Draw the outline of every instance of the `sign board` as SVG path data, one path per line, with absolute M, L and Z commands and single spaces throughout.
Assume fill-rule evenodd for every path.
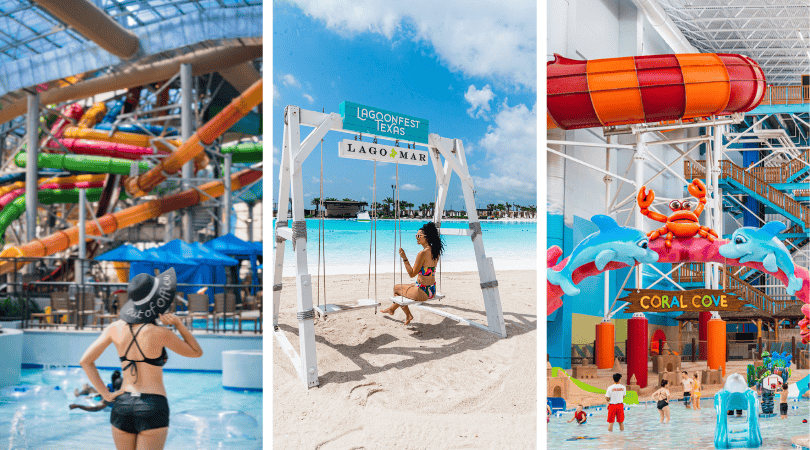
M 393 145 L 379 144 L 346 139 L 339 143 L 339 156 L 347 158 L 370 160 L 374 160 L 382 162 L 415 165 L 427 165 L 429 160 L 429 155 L 427 151 L 397 147 Z
M 670 291 L 643 289 L 627 289 L 632 292 L 626 297 L 618 300 L 631 303 L 623 312 L 629 313 L 640 312 L 653 312 L 696 311 L 700 312 L 709 311 L 736 311 L 741 309 L 747 302 L 739 297 L 735 292 L 729 292 L 722 290 L 701 289 L 680 291 Z
M 428 120 L 355 103 L 346 101 L 340 104 L 339 111 L 343 119 L 343 129 L 366 134 L 419 143 L 428 143 Z

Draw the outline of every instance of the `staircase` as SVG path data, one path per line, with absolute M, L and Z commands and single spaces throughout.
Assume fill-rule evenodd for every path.
M 781 191 L 771 186 L 770 183 L 783 182 L 787 178 L 778 178 L 794 176 L 806 169 L 798 166 L 801 162 L 795 160 L 782 166 L 758 168 L 747 171 L 727 160 L 722 160 L 720 164 L 721 173 L 719 177 L 723 182 L 740 191 L 755 198 L 802 227 L 806 231 L 810 231 L 810 207 L 803 205 Z M 699 161 L 700 167 L 690 161 L 684 161 L 684 171 L 686 179 L 705 179 L 706 175 L 704 167 L 705 161 Z M 808 152 L 804 152 L 802 157 L 808 158 Z M 758 178 L 757 174 L 758 174 L 767 179 Z
M 752 269 L 745 267 L 721 266 L 720 271 L 721 285 L 724 289 L 737 292 L 739 296 L 762 311 L 773 314 L 793 304 L 799 304 L 799 300 L 791 301 L 784 301 L 776 300 L 744 280 L 735 273 L 744 272 Z M 695 284 L 704 285 L 705 281 L 704 274 L 705 263 L 687 263 L 680 267 L 673 275 L 673 281 L 682 284 Z

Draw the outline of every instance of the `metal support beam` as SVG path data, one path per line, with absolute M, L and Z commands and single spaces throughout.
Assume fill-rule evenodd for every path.
M 188 140 L 193 134 L 193 125 L 194 113 L 192 109 L 192 68 L 190 64 L 182 64 L 180 68 L 181 92 L 181 137 L 184 142 Z M 193 236 L 191 210 L 187 209 L 182 212 L 182 239 L 187 242 L 192 242 Z M 194 162 L 191 160 L 182 165 L 181 174 L 184 188 L 189 186 L 190 180 L 193 176 L 193 166 Z
M 231 174 L 232 158 L 232 154 L 229 153 L 224 156 L 225 160 L 224 169 L 224 192 L 222 197 L 223 207 L 223 225 L 220 229 L 220 236 L 230 233 L 231 227 L 231 203 L 232 199 L 231 184 L 230 180 Z
M 36 238 L 36 215 L 38 204 L 37 190 L 38 186 L 37 169 L 37 162 L 39 150 L 39 104 L 40 98 L 39 93 L 27 93 L 28 111 L 26 117 L 26 139 L 27 151 L 25 196 L 26 194 L 26 236 L 28 243 Z
M 254 210 L 255 203 L 251 202 L 247 202 L 247 209 L 248 219 L 247 236 L 249 243 L 254 241 L 253 231 L 254 223 L 254 214 L 253 208 Z
M 637 135 L 636 151 L 634 156 L 635 174 L 635 186 L 637 190 L 644 186 L 644 168 L 646 152 L 646 143 L 644 140 L 644 132 Z M 637 204 L 634 210 L 634 220 L 635 228 L 644 232 L 644 216 L 641 212 L 641 208 Z M 643 264 L 639 264 L 636 268 L 636 288 L 641 289 L 643 280 L 642 274 Z
M 79 243 L 78 247 L 79 253 L 79 260 L 77 260 L 75 278 L 76 282 L 82 285 L 84 282 L 84 261 L 86 258 L 86 188 L 79 188 Z

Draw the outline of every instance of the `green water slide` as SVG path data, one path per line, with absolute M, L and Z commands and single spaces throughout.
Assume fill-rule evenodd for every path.
M 40 204 L 78 203 L 79 199 L 79 189 L 43 189 L 38 191 L 38 200 Z M 26 209 L 25 195 L 21 195 L 7 205 L 0 212 L 0 236 L 4 235 L 7 228 L 12 222 L 22 216 Z M 98 201 L 102 194 L 103 188 L 91 188 L 86 190 L 87 201 L 94 202 Z
M 222 148 L 220 153 L 227 154 L 232 154 L 232 163 L 253 163 L 262 161 L 263 155 L 263 143 L 250 143 L 243 143 L 232 146 Z
M 148 164 L 144 162 L 138 162 L 126 159 L 91 155 L 57 154 L 50 153 L 40 153 L 38 156 L 38 168 L 42 169 L 46 168 L 63 170 L 88 172 L 95 173 L 108 173 L 122 175 L 129 175 L 131 164 L 138 164 L 139 173 L 145 173 L 149 168 Z M 21 152 L 15 156 L 15 164 L 22 168 L 26 167 L 27 159 L 27 153 Z
M 579 388 L 587 392 L 605 395 L 606 390 L 594 387 L 569 376 L 569 379 Z M 639 404 L 638 394 L 636 392 L 628 390 L 625 397 L 624 404 Z M 561 368 L 557 367 L 552 367 L 552 376 L 554 377 L 558 376 L 558 373 L 562 373 L 563 375 L 568 376 L 566 372 Z

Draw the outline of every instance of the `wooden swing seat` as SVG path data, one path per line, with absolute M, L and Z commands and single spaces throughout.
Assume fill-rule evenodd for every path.
M 359 299 L 353 304 L 348 304 L 344 305 L 334 304 L 316 305 L 312 307 L 319 315 L 323 316 L 362 309 L 376 307 L 380 306 L 380 303 L 373 299 Z
M 429 299 L 425 301 L 419 301 L 411 299 L 406 297 L 400 296 L 395 296 L 390 298 L 391 301 L 401 306 L 407 306 L 413 304 L 424 304 L 430 302 L 441 300 L 446 296 L 444 294 L 436 293 L 433 298 Z

